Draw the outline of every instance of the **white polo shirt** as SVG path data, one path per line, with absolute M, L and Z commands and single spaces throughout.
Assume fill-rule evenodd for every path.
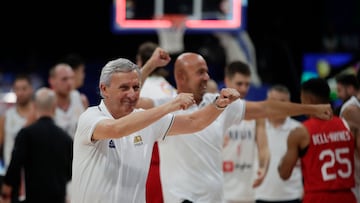
M 242 100 L 238 100 L 230 104 L 214 122 L 201 131 L 191 134 L 182 135 L 167 137 L 167 139 L 159 143 L 160 160 L 160 173 L 164 198 L 165 203 L 169 203 L 180 202 L 186 199 L 193 202 L 200 203 L 219 203 L 224 202 L 223 187 L 222 156 L 223 142 L 225 131 L 233 124 L 238 123 L 243 119 L 245 111 L 245 102 Z M 212 94 L 208 93 L 203 96 L 202 102 L 198 105 L 194 105 L 184 111 L 178 111 L 174 114 L 187 114 L 198 110 L 211 103 L 218 94 Z
M 108 139 L 92 142 L 91 139 L 94 129 L 98 122 L 105 119 L 114 119 L 108 111 L 103 101 L 101 101 L 100 105 L 88 108 L 80 117 L 77 130 L 74 139 L 74 151 L 71 201 L 75 203 L 103 202 L 110 203 L 128 202 L 135 203 L 145 203 L 145 186 L 154 142 L 159 139 L 163 138 L 172 124 L 174 116 L 169 114 L 145 128 L 133 134 L 117 139 Z

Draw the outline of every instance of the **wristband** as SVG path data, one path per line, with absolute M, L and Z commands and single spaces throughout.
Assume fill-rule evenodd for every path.
M 219 97 L 220 96 L 216 96 L 214 100 L 213 99 L 213 103 L 216 109 L 219 110 L 224 110 L 227 106 L 227 105 L 223 107 L 222 107 L 218 105 L 217 104 L 216 102 Z

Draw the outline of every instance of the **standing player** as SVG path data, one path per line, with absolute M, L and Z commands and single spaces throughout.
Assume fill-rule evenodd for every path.
M 78 120 L 80 115 L 85 109 L 80 93 L 76 90 L 74 90 L 74 72 L 70 66 L 70 65 L 63 63 L 58 63 L 50 69 L 49 76 L 49 82 L 50 86 L 56 94 L 57 98 L 57 106 L 55 115 L 54 119 L 56 124 L 65 130 L 73 138 L 75 134 L 76 129 Z
M 280 178 L 277 168 L 282 157 L 286 150 L 287 139 L 291 131 L 301 125 L 300 122 L 290 117 L 286 117 L 275 119 L 270 117 L 266 119 L 266 131 L 271 157 L 268 172 L 263 182 L 259 187 L 255 189 L 256 203 L 275 203 L 279 202 L 286 203 L 300 203 L 302 198 L 303 193 L 302 176 L 300 167 L 295 167 L 290 178 L 285 181 Z M 267 99 L 285 102 L 290 102 L 290 93 L 287 87 L 280 85 L 274 85 L 267 91 Z
M 230 203 L 251 202 L 255 202 L 255 197 L 254 188 L 260 185 L 266 175 L 270 157 L 267 138 L 265 131 L 265 123 L 263 119 L 256 120 L 244 120 L 239 124 L 234 125 L 229 128 L 224 137 L 223 160 L 224 182 L 224 196 L 226 201 Z M 231 88 L 235 88 L 240 94 L 240 98 L 245 98 L 249 91 L 251 78 L 251 71 L 248 65 L 240 61 L 233 61 L 225 67 L 225 86 Z
M 347 123 L 335 115 L 333 118 L 327 121 L 321 120 L 311 117 L 303 123 L 303 126 L 297 128 L 290 133 L 287 142 L 287 151 L 280 163 L 278 169 L 281 178 L 288 179 L 299 157 L 301 158 L 301 165 L 304 182 L 304 192 L 303 203 L 315 203 L 319 202 L 336 203 L 340 202 L 355 203 L 356 201 L 354 194 L 351 190 L 354 186 L 354 154 L 355 140 L 348 127 Z M 329 103 L 329 99 L 330 89 L 326 81 L 320 78 L 315 78 L 307 81 L 302 84 L 301 91 L 301 101 L 305 104 L 322 104 Z
M 0 118 L 0 144 L 3 146 L 5 173 L 10 163 L 11 157 L 16 136 L 18 132 L 24 127 L 29 125 L 33 123 L 36 119 L 33 101 L 33 88 L 31 80 L 28 75 L 19 74 L 15 79 L 13 83 L 13 90 L 16 96 L 16 104 L 5 112 L 5 115 Z M 14 185 L 14 191 L 12 194 L 12 201 L 15 202 L 19 201 L 18 198 L 19 194 L 17 193 L 19 185 L 18 186 Z M 20 191 L 20 196 L 23 196 L 24 191 Z M 25 181 L 22 181 L 22 187 Z
M 65 63 L 58 63 L 52 67 L 49 72 L 49 82 L 50 86 L 54 91 L 56 95 L 57 100 L 57 104 L 56 111 L 54 116 L 54 120 L 56 124 L 67 132 L 69 136 L 73 139 L 75 135 L 76 127 L 77 129 L 78 120 L 81 114 L 85 109 L 84 103 L 78 90 L 74 89 L 74 72 L 71 67 L 71 66 Z M 67 189 L 67 200 L 70 200 L 71 192 L 71 181 L 69 181 Z

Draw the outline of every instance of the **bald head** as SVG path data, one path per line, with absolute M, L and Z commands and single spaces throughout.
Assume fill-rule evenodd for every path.
M 49 83 L 51 87 L 56 93 L 59 97 L 68 97 L 71 91 L 74 87 L 74 72 L 71 67 L 70 65 L 63 63 L 59 63 L 52 67 L 49 73 Z
M 190 93 L 194 94 L 195 100 L 199 103 L 202 99 L 203 94 L 206 92 L 207 84 L 208 79 L 209 81 L 208 69 L 207 64 L 204 58 L 200 55 L 196 53 L 187 52 L 180 55 L 176 60 L 174 66 L 174 74 L 177 87 L 179 93 Z
M 35 104 L 37 111 L 40 116 L 47 115 L 53 116 L 51 115 L 54 114 L 56 105 L 56 96 L 53 90 L 50 89 L 45 87 L 41 87 L 43 88 L 38 89 L 35 94 Z
M 50 69 L 49 76 L 51 77 L 55 77 L 59 74 L 63 72 L 73 72 L 71 66 L 65 63 L 59 63 L 57 64 Z
M 205 59 L 200 55 L 196 53 L 188 52 L 187 52 L 178 56 L 175 62 L 174 67 L 175 77 L 178 72 L 187 71 L 188 71 L 188 69 L 195 66 L 200 63 L 205 63 L 206 65 Z

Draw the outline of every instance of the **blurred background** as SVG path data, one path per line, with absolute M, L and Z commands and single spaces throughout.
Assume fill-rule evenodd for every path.
M 320 0 L 284 1 L 248 0 L 244 1 L 230 0 L 225 2 L 220 0 L 131 0 L 71 1 L 65 0 L 61 1 L 1 1 L 0 8 L 0 92 L 7 92 L 16 73 L 25 72 L 33 74 L 37 86 L 47 85 L 48 69 L 61 58 L 70 53 L 77 53 L 86 60 L 86 73 L 85 84 L 80 91 L 87 93 L 91 106 L 99 101 L 97 87 L 99 74 L 102 67 L 107 61 L 120 57 L 126 57 L 135 62 L 136 51 L 139 45 L 147 40 L 159 43 L 158 29 L 149 27 L 142 29 L 141 26 L 146 26 L 148 21 L 142 24 L 136 24 L 138 20 L 152 20 L 155 14 L 180 14 L 199 21 L 194 27 L 185 29 L 183 37 L 183 49 L 178 51 L 192 51 L 201 53 L 207 60 L 211 77 L 221 84 L 223 79 L 223 68 L 228 61 L 231 54 L 237 56 L 237 50 L 252 65 L 258 77 L 254 79 L 254 89 L 261 92 L 248 95 L 255 100 L 265 98 L 262 90 L 266 85 L 278 83 L 286 85 L 291 91 L 293 101 L 299 101 L 299 89 L 301 81 L 309 77 L 318 76 L 329 78 L 346 69 L 357 70 L 360 59 L 360 0 Z M 206 24 L 206 20 L 218 20 L 218 24 Z M 171 73 L 167 79 L 175 85 Z M 172 59 L 178 54 L 176 49 Z M 218 25 L 221 27 L 211 27 L 211 25 Z M 173 67 L 169 63 L 169 71 Z

